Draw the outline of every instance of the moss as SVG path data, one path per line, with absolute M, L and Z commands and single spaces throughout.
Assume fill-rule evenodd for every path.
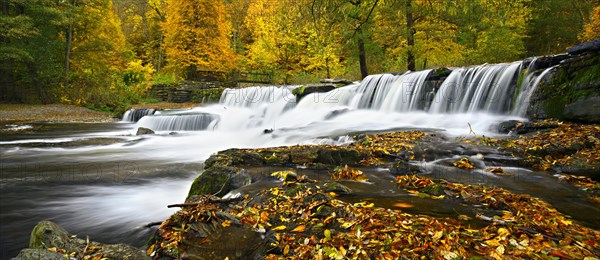
M 575 89 L 578 87 L 591 85 L 600 83 L 600 56 L 594 57 L 571 62 L 559 67 L 550 81 L 542 86 L 543 92 L 547 99 L 543 104 L 545 111 L 549 117 L 558 118 L 562 118 L 566 106 L 581 97 L 586 97 L 598 91 L 592 88 Z
M 304 93 L 305 87 L 306 86 L 302 86 L 298 87 L 292 90 L 292 94 L 296 95 L 297 96 L 302 95 Z

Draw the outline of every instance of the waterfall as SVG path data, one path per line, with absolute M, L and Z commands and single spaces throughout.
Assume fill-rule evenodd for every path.
M 433 103 L 429 111 L 433 113 L 470 113 L 483 111 L 492 113 L 501 114 L 505 113 L 509 110 L 522 62 L 518 62 L 488 65 L 488 64 L 467 68 L 460 68 L 453 71 L 443 83 L 434 98 Z
M 122 121 L 125 122 L 135 122 L 139 121 L 142 117 L 149 115 L 153 115 L 155 113 L 155 109 L 131 109 L 127 111 L 123 114 Z
M 296 105 L 296 98 L 290 90 L 296 86 L 281 86 L 283 87 L 270 86 L 266 87 L 253 87 L 234 89 L 225 89 L 220 99 L 219 104 L 225 107 L 231 107 L 246 108 L 250 109 L 254 112 L 252 122 L 248 123 L 247 127 L 254 127 L 263 125 L 267 126 L 272 125 L 275 120 L 282 114 Z
M 525 117 L 529 103 L 531 98 L 541 81 L 545 79 L 547 75 L 548 75 L 557 67 L 555 66 L 549 68 L 545 69 L 540 73 L 533 72 L 529 72 L 528 76 L 525 79 L 522 84 L 520 93 L 518 94 L 516 105 L 513 111 L 514 115 Z
M 205 130 L 218 122 L 219 117 L 215 115 L 207 113 L 170 113 L 164 114 L 165 113 L 144 117 L 138 121 L 138 126 L 148 128 L 157 131 L 194 131 Z
M 469 114 L 478 115 L 484 114 L 504 116 L 524 116 L 528 101 L 540 82 L 551 70 L 537 70 L 538 64 L 535 59 L 525 69 L 522 61 L 497 64 L 488 64 L 454 69 L 439 86 L 439 76 L 432 76 L 434 70 L 426 70 L 395 75 L 387 73 L 367 76 L 362 82 L 334 89 L 324 93 L 311 93 L 298 102 L 291 90 L 297 86 L 272 86 L 225 89 L 221 96 L 219 103 L 187 110 L 167 111 L 143 111 L 132 110 L 125 114 L 124 118 L 128 119 L 148 112 L 137 124 L 158 131 L 200 131 L 208 128 L 220 131 L 238 131 L 242 129 L 252 129 L 301 128 L 335 121 L 339 124 L 341 120 L 349 120 L 347 116 L 361 114 L 384 118 L 389 115 L 409 113 L 423 115 Z M 520 83 L 519 76 L 523 76 Z

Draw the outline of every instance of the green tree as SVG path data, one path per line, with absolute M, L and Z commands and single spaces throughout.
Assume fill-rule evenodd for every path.
M 28 1 L 6 0 L 2 2 L 2 16 L 0 16 L 0 67 L 0 75 L 1 89 L 0 100 L 12 102 L 42 102 L 47 103 L 51 101 L 50 91 L 52 87 L 57 85 L 62 71 L 61 69 L 63 44 L 59 34 L 65 23 L 65 18 L 59 4 L 55 1 L 46 0 Z

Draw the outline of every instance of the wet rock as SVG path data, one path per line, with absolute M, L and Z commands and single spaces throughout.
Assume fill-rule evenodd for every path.
M 140 127 L 137 130 L 136 134 L 137 136 L 144 135 L 151 135 L 156 133 L 152 130 L 148 128 Z
M 350 109 L 346 108 L 342 109 L 335 110 L 327 114 L 324 118 L 326 120 L 328 120 L 350 111 Z
M 329 78 L 327 79 L 322 79 L 321 78 L 320 83 L 329 84 L 334 84 L 342 86 L 349 85 L 353 83 L 354 82 L 345 79 L 337 78 L 332 78 L 334 79 Z
M 550 129 L 558 127 L 558 123 L 554 122 L 543 123 L 531 122 L 523 122 L 516 120 L 511 120 L 500 123 L 497 127 L 498 132 L 507 134 L 510 133 L 517 134 L 521 135 L 540 131 L 543 130 Z
M 590 177 L 592 179 L 596 181 L 600 181 L 600 168 L 588 167 L 565 166 L 556 166 L 558 167 L 553 167 L 553 171 L 563 174 L 568 174 L 582 176 Z
M 188 194 L 188 199 L 195 195 L 209 195 L 222 196 L 233 190 L 251 183 L 251 179 L 244 169 L 233 167 L 216 165 L 207 169 L 193 181 L 192 185 Z
M 419 168 L 411 165 L 410 164 L 408 160 L 399 160 L 394 162 L 390 168 L 390 172 L 395 175 L 397 176 L 402 175 L 412 174 L 419 170 Z
M 347 195 L 352 193 L 352 190 L 349 188 L 337 182 L 333 181 L 328 181 L 324 183 L 322 189 L 326 192 L 333 192 L 337 194 L 343 195 Z
M 515 130 L 516 127 L 518 123 L 522 122 L 521 121 L 515 120 L 510 120 L 502 122 L 497 126 L 497 131 L 500 133 L 507 134 Z
M 94 255 L 102 255 L 103 258 L 112 259 L 129 259 L 133 260 L 144 259 L 150 259 L 144 252 L 134 247 L 124 244 L 110 244 L 106 245 L 102 245 L 102 248 Z
M 309 94 L 316 93 L 323 93 L 328 92 L 336 88 L 336 84 L 311 84 L 309 85 L 297 88 L 292 91 L 293 94 L 296 95 L 298 101 L 300 100 Z
M 29 249 L 24 249 L 20 251 L 20 253 L 15 257 L 11 259 L 14 260 L 38 260 L 42 259 L 47 260 L 64 260 L 65 256 L 57 252 L 50 251 L 46 249 L 31 249 L 27 248 Z
M 45 249 L 53 247 L 66 249 L 68 252 L 76 248 L 71 248 L 72 242 L 67 231 L 56 224 L 50 221 L 40 221 L 34 228 L 31 234 L 30 239 L 29 247 L 33 249 Z
M 98 256 L 98 258 L 117 259 L 149 259 L 143 251 L 131 246 L 123 244 L 103 244 L 91 241 L 89 243 L 85 240 L 76 237 L 70 234 L 64 229 L 52 222 L 48 221 L 40 221 L 34 228 L 31 234 L 29 249 L 23 249 L 15 259 L 65 259 L 63 254 L 49 251 L 48 248 L 54 248 L 67 254 L 82 254 L 89 245 L 93 246 L 99 250 L 91 252 L 85 252 L 90 256 Z
M 205 161 L 205 168 L 209 168 L 216 165 L 223 166 L 260 166 L 265 164 L 265 160 L 262 155 L 256 152 L 252 151 L 244 151 L 237 149 L 227 149 L 229 150 L 222 151 L 216 154 L 214 154 Z
M 579 44 L 578 44 L 567 49 L 567 52 L 572 55 L 581 54 L 587 52 L 596 52 L 600 51 L 600 39 L 597 39 L 590 41 Z
M 564 118 L 570 121 L 580 121 L 585 122 L 600 123 L 600 95 L 594 94 L 587 97 L 581 96 L 572 103 L 566 106 L 563 114 Z
M 328 148 L 322 148 L 317 151 L 317 157 L 313 163 L 318 163 L 334 165 L 357 165 L 364 157 L 357 151 L 353 149 L 341 148 L 334 149 Z

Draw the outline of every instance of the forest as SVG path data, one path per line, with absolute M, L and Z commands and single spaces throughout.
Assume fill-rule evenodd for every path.
M 255 0 L 3 0 L 0 24 L 0 103 L 61 103 L 81 105 L 98 110 L 120 112 L 141 101 L 151 101 L 146 92 L 152 83 L 170 83 L 185 79 L 190 72 L 207 71 L 219 72 L 225 75 L 234 71 L 249 71 L 271 74 L 274 84 L 301 84 L 334 77 L 358 80 L 369 74 L 415 70 L 436 67 L 508 62 L 534 56 L 562 53 L 571 45 L 600 37 L 600 0 L 561 1 L 557 0 Z

